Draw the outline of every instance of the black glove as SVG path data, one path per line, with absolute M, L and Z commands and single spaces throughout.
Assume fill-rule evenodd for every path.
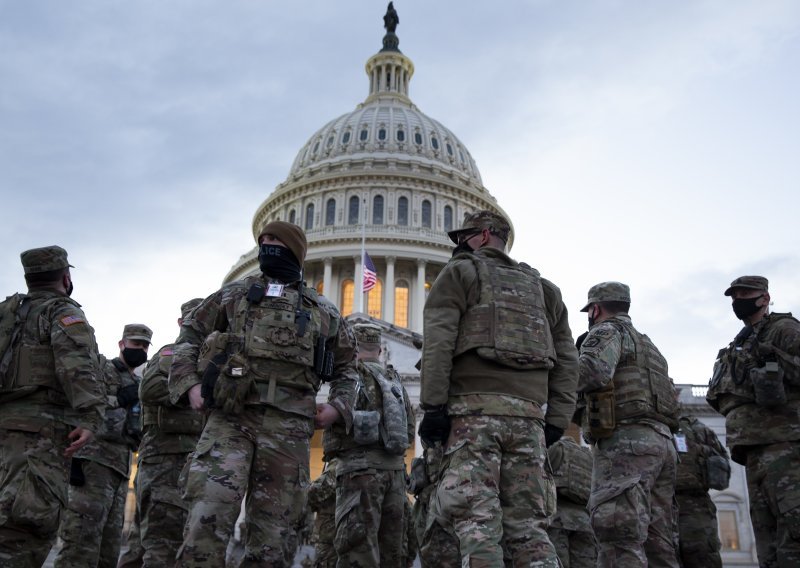
M 564 433 L 564 429 L 554 426 L 548 423 L 546 423 L 544 428 L 545 442 L 547 448 L 548 448 L 560 439 Z
M 420 424 L 418 431 L 420 438 L 428 447 L 432 446 L 437 442 L 444 444 L 447 440 L 450 430 L 450 419 L 447 413 L 446 407 L 443 406 L 436 409 L 426 411 Z
M 139 402 L 138 389 L 139 388 L 137 384 L 132 384 L 118 389 L 117 394 L 117 398 L 120 408 L 127 408 Z
M 581 346 L 584 341 L 588 335 L 589 331 L 585 331 L 587 332 L 582 333 L 576 340 L 575 344 L 576 348 L 580 351 Z

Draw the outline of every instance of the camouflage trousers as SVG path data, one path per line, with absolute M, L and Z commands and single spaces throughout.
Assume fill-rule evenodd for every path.
M 564 568 L 594 568 L 597 564 L 597 544 L 585 506 L 577 504 L 559 496 L 557 502 L 557 511 L 551 522 L 548 532 L 551 541 Z
M 403 470 L 387 470 L 365 469 L 337 475 L 336 490 L 336 510 L 335 519 L 336 527 L 335 546 L 338 559 L 337 568 L 358 568 L 376 567 L 389 568 L 405 568 L 405 558 L 403 554 L 403 547 L 405 536 L 404 514 L 405 502 L 405 478 Z
M 677 530 L 677 509 L 674 504 L 674 492 L 677 454 L 671 438 L 658 433 L 653 428 L 643 425 L 620 425 L 609 438 L 598 440 L 594 448 L 592 491 L 588 505 L 592 526 L 599 545 L 598 566 L 620 568 L 647 566 L 677 568 L 678 562 L 674 536 Z
M 53 565 L 57 568 L 96 567 L 115 568 L 119 558 L 124 520 L 125 502 L 128 491 L 128 479 L 113 469 L 92 461 L 81 460 L 86 485 L 78 487 L 70 485 L 68 504 L 60 524 L 59 535 L 64 543 L 56 557 Z
M 60 517 L 67 499 L 69 461 L 63 457 L 69 430 L 65 425 L 50 421 L 35 419 L 28 424 L 18 423 L 20 429 L 0 428 L 0 567 L 28 568 L 42 566 L 56 537 Z
M 334 545 L 334 541 L 336 532 L 335 517 L 335 502 L 327 505 L 316 512 L 314 531 L 315 549 L 315 557 L 314 568 L 336 568 L 337 557 Z
M 412 505 L 407 495 L 404 490 L 404 531 L 403 550 L 402 554 L 405 559 L 405 565 L 409 568 L 413 565 L 418 555 L 419 547 L 413 522 L 412 511 Z
M 181 548 L 178 553 L 178 566 L 207 566 L 217 568 L 225 565 L 225 552 L 246 493 L 245 515 L 246 539 L 242 566 L 289 566 L 295 554 L 296 535 L 303 517 L 309 480 L 310 439 L 313 432 L 313 419 L 265 406 L 248 406 L 239 416 L 228 416 L 217 410 L 211 412 L 189 466 L 185 495 L 190 507 Z
M 556 500 L 555 486 L 547 461 L 542 420 L 533 418 L 483 415 L 452 416 L 450 433 L 445 452 L 446 467 L 435 494 L 434 512 L 451 525 L 458 539 L 463 566 L 501 566 L 506 561 L 516 565 L 558 566 L 558 558 L 547 534 L 548 519 L 555 512 Z
M 678 523 L 679 535 L 679 551 L 682 568 L 722 568 L 720 552 L 721 545 L 718 534 L 716 507 L 707 491 L 699 490 L 695 492 L 676 492 L 676 499 L 679 511 Z
M 183 529 L 188 515 L 187 506 L 182 497 L 182 491 L 179 485 L 179 476 L 187 461 L 187 454 L 171 454 L 152 455 L 139 460 L 137 492 L 137 509 L 139 514 L 141 544 L 143 551 L 143 567 L 161 567 L 173 564 L 178 550 L 183 540 Z
M 420 561 L 423 567 L 450 568 L 460 568 L 461 564 L 458 540 L 454 534 L 445 530 L 430 507 L 431 500 L 435 495 L 436 485 L 429 485 L 422 490 L 417 497 L 412 509 L 412 520 L 419 549 Z
M 759 564 L 762 568 L 769 567 L 800 566 L 800 442 L 795 441 L 756 447 L 748 450 L 746 468 L 747 483 L 750 500 L 750 514 L 756 541 Z

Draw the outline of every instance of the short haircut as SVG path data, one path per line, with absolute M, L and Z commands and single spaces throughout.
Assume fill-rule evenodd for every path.
M 27 284 L 29 288 L 35 288 L 48 286 L 59 281 L 65 272 L 66 268 L 58 268 L 58 269 L 42 272 L 29 273 L 24 275 Z
M 612 314 L 624 313 L 628 313 L 630 306 L 630 302 L 616 301 L 605 301 L 603 302 L 597 302 L 608 312 Z

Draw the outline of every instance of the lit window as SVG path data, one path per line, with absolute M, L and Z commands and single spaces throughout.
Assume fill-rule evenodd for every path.
M 431 202 L 428 200 L 423 200 L 422 205 L 422 226 L 426 228 L 431 228 L 432 224 L 432 213 Z
M 395 293 L 395 303 L 394 324 L 399 327 L 408 327 L 409 290 L 408 285 L 405 281 L 401 280 L 396 282 Z
M 315 288 L 317 292 L 321 295 L 324 294 L 324 290 L 323 281 L 321 280 L 316 283 Z
M 314 214 L 314 204 L 308 204 L 306 209 L 305 230 L 310 230 L 313 228 Z
M 374 318 L 381 319 L 382 317 L 382 285 L 381 280 L 377 279 L 375 286 L 367 292 L 367 307 L 368 315 Z
M 383 210 L 384 200 L 383 196 L 378 195 L 373 198 L 373 224 L 378 225 L 383 223 Z
M 349 201 L 348 216 L 348 224 L 352 225 L 359 224 L 359 196 L 352 196 Z
M 736 551 L 740 550 L 740 545 L 738 527 L 735 510 L 719 510 L 717 514 L 719 534 L 722 551 Z
M 453 210 L 449 205 L 444 207 L 444 230 L 447 232 L 453 230 Z
M 429 293 L 432 286 L 433 285 L 429 282 L 425 282 L 424 288 L 425 290 L 425 296 L 427 299 L 428 293 Z
M 397 221 L 398 225 L 408 226 L 408 199 L 405 197 L 400 197 L 398 200 L 398 217 Z
M 341 312 L 341 316 L 347 316 L 353 312 L 354 300 L 354 284 L 353 280 L 346 280 L 342 283 Z

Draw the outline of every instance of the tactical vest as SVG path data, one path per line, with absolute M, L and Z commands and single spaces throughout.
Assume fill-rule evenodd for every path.
M 190 408 L 176 407 L 167 402 L 163 405 L 159 405 L 142 403 L 142 422 L 144 427 L 153 426 L 158 427 L 162 433 L 190 434 L 198 434 L 202 432 L 204 421 L 203 414 Z M 157 355 L 158 359 L 156 365 L 147 365 L 142 381 L 147 381 L 156 375 L 168 377 L 170 367 L 174 354 L 173 345 L 167 345 L 160 350 Z
M 666 361 L 647 335 L 639 333 L 626 321 L 616 318 L 608 320 L 621 332 L 623 339 L 628 336 L 633 344 L 633 353 L 624 353 L 617 365 L 613 378 L 614 410 L 616 421 L 638 418 L 651 418 L 663 423 L 673 429 L 678 427 L 678 409 L 677 394 L 673 383 L 668 374 L 668 366 Z
M 591 491 L 591 484 L 593 465 L 593 459 L 590 449 L 580 446 L 575 442 L 562 439 L 554 444 L 548 451 L 550 462 L 553 468 L 553 475 L 558 495 L 583 506 L 587 504 Z
M 705 455 L 708 450 L 693 428 L 689 419 L 681 418 L 679 422 L 679 432 L 685 436 L 688 451 L 678 454 L 679 458 L 676 477 L 676 491 L 708 491 L 706 464 L 706 459 Z
M 239 300 L 230 329 L 230 341 L 234 343 L 229 348 L 233 354 L 240 353 L 244 355 L 245 363 L 241 377 L 251 377 L 256 383 L 275 384 L 306 389 L 319 390 L 320 380 L 314 370 L 314 357 L 318 339 L 333 337 L 338 331 L 338 320 L 332 317 L 322 308 L 315 290 L 304 287 L 301 308 L 308 312 L 310 318 L 305 325 L 305 333 L 299 336 L 297 316 L 299 292 L 295 285 L 284 286 L 280 296 L 263 296 L 260 301 L 250 302 L 245 294 Z M 245 287 L 264 282 L 261 277 L 251 277 L 244 281 Z
M 57 296 L 37 302 L 24 295 L 14 295 L 0 305 L 0 319 L 3 323 L 2 334 L 7 334 L 6 322 L 15 320 L 18 314 L 20 319 L 15 325 L 19 326 L 16 339 L 11 343 L 10 339 L 6 349 L 11 349 L 10 360 L 3 380 L 0 401 L 8 401 L 28 395 L 36 391 L 41 387 L 52 389 L 58 393 L 58 397 L 66 401 L 66 397 L 57 381 L 54 356 L 50 342 L 50 319 L 44 314 L 59 302 L 77 303 L 67 297 Z M 20 308 L 18 303 L 24 299 L 32 303 Z M 12 325 L 10 333 L 15 333 Z
M 470 259 L 476 267 L 480 292 L 478 303 L 468 309 L 462 320 L 457 339 L 454 355 L 459 355 L 474 348 L 480 357 L 517 369 L 550 369 L 555 365 L 556 356 L 545 307 L 541 278 L 538 271 L 526 265 L 517 263 L 504 255 L 500 258 L 482 249 L 461 257 Z

